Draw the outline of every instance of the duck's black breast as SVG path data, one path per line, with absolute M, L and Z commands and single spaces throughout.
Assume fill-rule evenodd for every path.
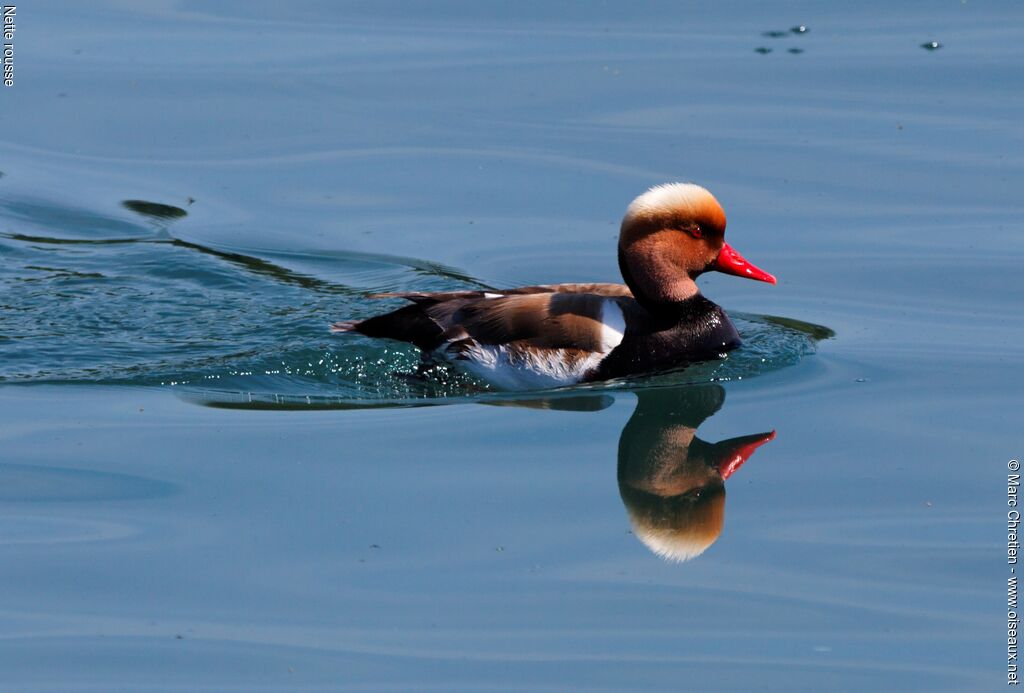
M 602 360 L 586 380 L 603 380 L 672 369 L 694 362 L 718 358 L 722 354 L 739 346 L 741 342 L 738 332 L 725 312 L 720 306 L 698 294 L 684 301 L 650 310 L 634 303 L 625 310 L 626 330 L 622 342 Z

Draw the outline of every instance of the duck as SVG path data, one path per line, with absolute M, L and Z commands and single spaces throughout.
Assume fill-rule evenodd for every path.
M 334 322 L 330 330 L 412 343 L 429 359 L 440 359 L 457 364 L 498 389 L 519 390 L 554 388 L 661 372 L 697 362 L 721 358 L 741 344 L 740 336 L 724 310 L 701 294 L 695 280 L 704 272 L 715 271 L 774 284 L 777 278 L 749 262 L 725 240 L 726 215 L 719 201 L 705 188 L 693 183 L 666 183 L 651 188 L 631 201 L 622 220 L 618 242 L 618 263 L 624 283 L 562 283 L 513 288 L 440 292 L 393 292 L 369 294 L 372 299 L 404 299 L 408 304 L 395 310 L 362 320 Z

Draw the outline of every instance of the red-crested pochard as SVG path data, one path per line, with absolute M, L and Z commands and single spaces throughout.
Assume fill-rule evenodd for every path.
M 405 298 L 413 304 L 366 320 L 334 323 L 332 330 L 407 341 L 429 353 L 460 364 L 490 383 L 508 389 L 546 388 L 660 371 L 719 357 L 742 343 L 735 328 L 722 308 L 702 296 L 694 280 L 702 273 L 711 270 L 772 283 L 776 278 L 751 264 L 723 240 L 727 218 L 719 202 L 705 189 L 695 184 L 673 183 L 652 187 L 629 205 L 620 229 L 618 261 L 625 284 L 553 284 L 503 290 L 373 294 L 375 298 Z

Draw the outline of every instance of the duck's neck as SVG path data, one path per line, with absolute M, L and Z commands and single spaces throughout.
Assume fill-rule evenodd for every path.
M 653 313 L 674 314 L 701 294 L 693 279 L 668 260 L 653 253 L 646 254 L 641 258 L 635 257 L 636 253 L 620 248 L 618 255 L 620 271 L 626 283 L 639 303 Z M 645 267 L 644 273 L 635 273 L 630 270 L 630 265 Z

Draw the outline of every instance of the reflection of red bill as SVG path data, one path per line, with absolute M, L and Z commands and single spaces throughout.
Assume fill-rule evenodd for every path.
M 723 480 L 727 479 L 744 464 L 757 448 L 775 438 L 777 432 L 773 431 L 766 433 L 754 434 L 743 436 L 720 442 L 716 446 L 723 446 L 725 453 L 722 459 L 718 464 L 718 470 Z

